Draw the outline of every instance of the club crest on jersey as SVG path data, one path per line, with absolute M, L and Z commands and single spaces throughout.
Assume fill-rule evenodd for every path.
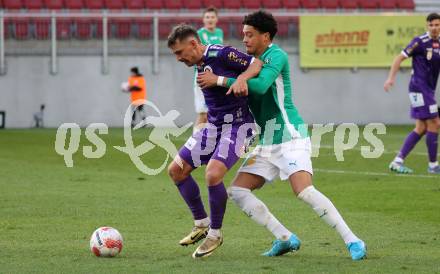
M 427 51 L 426 59 L 429 60 L 431 60 L 433 55 L 433 49 L 432 48 L 428 48 Z
M 217 57 L 219 52 L 217 51 L 212 51 L 208 52 L 208 57 Z
M 264 60 L 264 63 L 267 64 L 271 63 L 271 58 L 268 58 Z

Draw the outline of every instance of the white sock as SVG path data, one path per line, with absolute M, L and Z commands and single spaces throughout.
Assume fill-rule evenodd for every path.
M 243 210 L 246 215 L 259 224 L 265 227 L 278 239 L 286 240 L 293 234 L 283 226 L 271 213 L 265 204 L 254 195 L 249 189 L 245 188 L 232 186 L 228 188 L 228 193 L 230 198 L 234 201 L 237 206 Z
M 404 159 L 400 158 L 402 157 L 396 156 L 394 160 L 393 161 L 393 162 L 402 163 L 404 162 Z
M 198 220 L 194 220 L 194 222 L 195 226 L 202 227 L 208 227 L 210 224 L 210 219 L 211 218 L 207 217 L 206 218 Z
M 302 200 L 306 203 L 310 205 L 313 209 L 327 224 L 336 229 L 346 244 L 352 242 L 359 241 L 359 238 L 355 235 L 354 235 L 341 216 L 338 211 L 329 199 L 320 192 L 313 187 L 314 186 L 309 186 L 299 193 L 298 198 Z
M 434 167 L 438 166 L 438 161 L 434 162 L 429 162 L 429 167 L 432 168 L 436 168 Z
M 221 230 L 219 229 L 214 229 L 210 228 L 208 232 L 208 235 L 207 236 L 211 238 L 217 238 L 221 237 Z

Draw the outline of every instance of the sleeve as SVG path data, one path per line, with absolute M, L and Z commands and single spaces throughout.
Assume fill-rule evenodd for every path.
M 201 29 L 197 31 L 198 36 L 202 44 L 205 45 L 207 44 L 207 41 L 205 41 L 203 36 L 203 32 Z
M 219 28 L 219 31 L 221 43 L 222 45 L 224 40 L 224 35 L 223 30 Z
M 240 73 L 245 71 L 253 61 L 254 59 L 255 58 L 247 54 L 243 53 L 236 49 L 228 46 L 229 47 L 224 47 L 220 52 L 219 57 L 221 60 L 226 66 L 228 68 L 232 70 Z
M 288 57 L 281 53 L 272 56 L 269 63 L 263 65 L 262 69 L 257 77 L 247 80 L 249 91 L 250 93 L 262 95 L 268 91 L 270 87 L 275 81 L 281 72 L 281 71 L 287 62 L 287 58 Z M 227 87 L 230 87 L 234 83 L 236 79 L 232 78 L 228 78 L 227 83 Z
M 420 47 L 420 38 L 416 37 L 405 47 L 401 53 L 403 55 L 408 58 L 409 57 L 411 57 L 419 51 Z

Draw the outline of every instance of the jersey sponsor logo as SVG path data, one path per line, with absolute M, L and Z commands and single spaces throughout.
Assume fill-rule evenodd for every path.
M 228 59 L 233 62 L 238 63 L 244 66 L 246 66 L 248 62 L 248 61 L 243 59 L 243 58 L 238 57 L 238 55 L 234 52 L 230 52 L 228 55 Z

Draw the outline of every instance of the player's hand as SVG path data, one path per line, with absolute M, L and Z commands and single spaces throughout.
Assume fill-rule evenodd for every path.
M 226 94 L 227 95 L 231 94 L 232 92 L 237 97 L 247 96 L 248 94 L 248 88 L 247 81 L 238 77 L 237 79 L 231 86 Z
M 394 84 L 394 80 L 390 79 L 387 79 L 384 84 L 384 89 L 387 93 L 389 91 Z
M 204 71 L 206 72 L 199 73 L 197 77 L 197 84 L 203 89 L 212 87 L 217 86 L 217 80 L 218 76 L 213 73 L 209 71 Z

